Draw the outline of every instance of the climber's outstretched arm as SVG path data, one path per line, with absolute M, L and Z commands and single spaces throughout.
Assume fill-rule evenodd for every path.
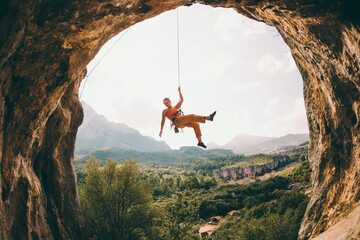
M 162 136 L 162 132 L 165 122 L 165 114 L 166 110 L 163 110 L 162 114 L 161 127 L 159 135 L 161 137 Z
M 176 109 L 179 109 L 180 108 L 182 104 L 184 99 L 183 98 L 180 87 L 178 87 L 179 94 L 180 98 L 180 100 L 175 106 Z

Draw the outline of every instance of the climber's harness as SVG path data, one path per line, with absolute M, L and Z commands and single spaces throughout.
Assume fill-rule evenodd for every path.
M 181 109 L 178 109 L 178 111 L 172 115 L 171 119 L 171 123 L 170 125 L 171 129 L 173 126 L 174 128 L 175 133 L 178 133 L 179 131 L 179 129 L 178 129 L 181 125 L 177 116 L 178 114 L 183 115 L 184 115 Z M 167 111 L 166 114 L 164 115 L 167 115 Z

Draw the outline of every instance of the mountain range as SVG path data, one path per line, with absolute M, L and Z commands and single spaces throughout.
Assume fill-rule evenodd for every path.
M 76 140 L 75 153 L 78 154 L 87 149 L 99 149 L 114 148 L 144 152 L 149 152 L 168 151 L 172 149 L 163 141 L 158 141 L 148 136 L 141 135 L 137 130 L 130 127 L 125 124 L 108 121 L 103 115 L 99 115 L 90 105 L 83 101 L 81 101 L 84 111 L 84 119 L 82 125 L 79 127 Z M 235 153 L 248 155 L 262 153 L 270 153 L 275 152 L 287 147 L 298 145 L 307 141 L 309 141 L 309 134 L 290 134 L 280 137 L 266 137 L 254 136 L 246 134 L 240 134 L 224 145 L 219 145 L 212 142 L 207 144 L 208 149 L 226 149 L 231 150 Z
M 233 150 L 235 153 L 248 155 L 252 154 L 265 153 L 270 153 L 278 151 L 286 147 L 292 146 L 296 146 L 302 143 L 309 141 L 309 134 L 290 134 L 280 137 L 262 137 L 254 136 L 246 134 L 240 134 L 233 139 L 229 142 L 223 145 L 219 145 L 212 142 L 207 144 L 208 148 L 213 149 L 217 148 L 228 149 Z
M 163 141 L 158 141 L 148 136 L 143 136 L 136 130 L 130 127 L 125 124 L 112 122 L 108 121 L 104 116 L 97 113 L 94 110 L 90 105 L 83 101 L 81 101 L 84 111 L 84 119 L 82 125 L 79 127 L 76 140 L 75 152 L 77 152 L 90 148 L 100 149 L 113 147 L 128 150 L 133 150 L 145 152 L 158 151 L 166 151 L 172 149 Z

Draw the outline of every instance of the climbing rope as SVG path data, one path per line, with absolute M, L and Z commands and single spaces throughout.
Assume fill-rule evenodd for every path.
M 85 78 L 84 86 L 83 87 L 81 91 L 80 96 L 79 98 L 81 99 L 82 94 L 85 88 L 87 81 L 89 77 L 93 72 L 95 69 L 104 58 L 117 43 L 121 40 L 132 27 L 134 25 L 130 26 L 114 43 L 106 52 L 95 65 L 89 73 Z
M 179 32 L 180 32 L 179 27 L 179 6 L 176 10 L 176 14 L 177 32 L 177 59 L 178 77 L 178 87 L 180 87 L 180 51 Z M 182 112 L 181 106 L 178 111 L 180 115 L 184 115 L 183 110 Z M 175 129 L 175 133 L 179 132 L 179 131 L 176 127 Z M 183 134 L 183 128 L 180 128 L 180 130 Z M 173 127 L 171 124 L 171 128 Z M 180 99 L 180 96 L 179 97 Z
M 178 73 L 178 85 L 180 88 L 180 52 L 179 35 L 179 8 L 176 9 L 177 21 L 177 57 Z

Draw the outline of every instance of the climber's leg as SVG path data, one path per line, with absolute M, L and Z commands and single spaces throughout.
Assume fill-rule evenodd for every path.
M 189 115 L 179 116 L 178 119 L 180 124 L 186 125 L 188 123 L 194 122 L 205 123 L 206 117 L 202 116 L 194 115 L 195 114 L 191 114 Z
M 200 128 L 199 123 L 195 122 L 191 122 L 184 125 L 187 127 L 193 128 L 195 133 L 196 137 L 197 138 L 199 143 L 202 143 L 202 139 L 201 138 L 202 134 Z

